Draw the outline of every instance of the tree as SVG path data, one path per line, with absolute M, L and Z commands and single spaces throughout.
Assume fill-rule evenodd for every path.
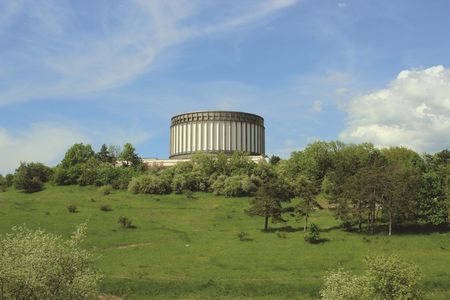
M 0 271 L 1 299 L 91 299 L 97 296 L 100 275 L 93 267 L 91 254 L 81 248 L 80 244 L 85 237 L 86 225 L 82 224 L 77 229 L 69 240 L 63 240 L 60 236 L 48 233 L 43 230 L 32 230 L 22 227 L 13 227 L 12 232 L 3 237 L 0 243 Z
M 340 218 L 345 221 L 350 222 L 357 222 L 359 231 L 362 231 L 362 224 L 367 223 L 369 232 L 374 233 L 375 225 L 380 217 L 380 213 L 385 214 L 388 224 L 388 231 L 391 236 L 394 223 L 400 224 L 404 221 L 413 219 L 413 213 L 415 205 L 414 200 L 414 189 L 412 186 L 415 179 L 409 172 L 397 164 L 386 165 L 375 163 L 371 166 L 363 167 L 354 175 L 349 178 L 344 185 L 337 211 Z
M 295 212 L 299 218 L 304 218 L 305 221 L 304 226 L 304 233 L 308 228 L 308 221 L 310 216 L 314 209 L 318 208 L 318 204 L 315 198 L 316 190 L 315 186 L 312 181 L 308 179 L 304 176 L 297 177 L 295 184 L 295 194 L 299 199 L 299 203 L 295 207 Z
M 320 236 L 320 227 L 316 224 L 312 223 L 310 226 L 308 233 L 306 234 L 304 238 L 305 240 L 306 241 L 310 243 L 318 243 L 321 241 Z
M 142 165 L 142 161 L 141 159 L 135 151 L 135 149 L 132 145 L 131 143 L 126 143 L 124 146 L 119 158 L 122 162 L 122 165 L 128 167 L 128 166 L 132 166 L 137 169 L 138 168 Z
M 14 184 L 17 189 L 29 193 L 40 191 L 43 189 L 43 183 L 48 181 L 52 173 L 51 169 L 41 163 L 27 163 L 21 162 L 20 165 L 16 171 L 14 177 Z
M 272 218 L 272 222 L 276 222 L 283 221 L 282 215 L 285 211 L 282 207 L 282 202 L 289 200 L 285 197 L 283 197 L 283 193 L 279 193 L 279 189 L 277 187 L 274 183 L 266 183 L 259 187 L 254 198 L 250 201 L 251 207 L 244 212 L 252 216 L 260 216 L 264 217 L 264 231 L 268 232 L 268 224 L 269 218 Z
M 3 175 L 0 174 L 0 192 L 2 192 L 6 191 L 6 180 L 3 176 Z
M 6 185 L 7 187 L 11 187 L 14 183 L 14 175 L 12 174 L 7 174 L 5 177 Z
M 79 143 L 80 144 L 75 144 L 70 148 L 67 151 L 62 161 L 61 162 L 62 167 L 64 168 L 68 168 L 76 165 L 81 163 L 85 163 L 90 159 L 88 158 L 94 157 L 95 153 L 92 148 L 91 145 L 87 144 Z
M 106 163 L 112 163 L 114 162 L 114 158 L 112 154 L 110 152 L 108 148 L 104 143 L 101 147 L 101 149 L 95 155 L 96 158 L 100 161 Z
M 430 171 L 423 174 L 421 185 L 420 185 L 417 209 L 417 220 L 419 224 L 441 225 L 446 223 L 448 219 L 448 207 L 445 188 L 444 178 L 440 177 L 435 171 Z
M 272 165 L 277 165 L 278 163 L 279 161 L 280 163 L 281 159 L 279 156 L 273 155 L 269 158 L 269 163 Z

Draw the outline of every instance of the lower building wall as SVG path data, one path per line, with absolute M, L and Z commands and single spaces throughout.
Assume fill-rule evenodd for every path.
M 166 168 L 174 166 L 178 163 L 183 162 L 190 161 L 190 159 L 189 158 L 183 159 L 166 159 L 148 158 L 144 158 L 143 161 L 147 168 Z M 260 161 L 265 159 L 265 157 L 263 156 L 249 156 L 250 160 L 256 163 Z

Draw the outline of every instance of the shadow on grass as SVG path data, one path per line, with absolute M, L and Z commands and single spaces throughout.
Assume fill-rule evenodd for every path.
M 422 234 L 443 233 L 450 232 L 450 228 L 449 224 L 440 225 L 438 226 L 430 225 L 426 225 L 408 224 L 410 225 L 405 225 L 393 227 L 392 231 L 392 235 Z M 347 232 L 356 234 L 373 236 L 376 235 L 384 235 L 388 234 L 388 224 L 379 224 L 374 227 L 373 234 L 368 227 L 363 227 L 361 233 L 356 226 L 350 227 L 338 226 L 334 226 L 326 228 L 322 228 L 319 232 L 329 232 L 335 230 L 342 230 Z
M 264 233 L 268 233 L 285 232 L 295 232 L 302 231 L 303 229 L 303 227 L 295 228 L 291 226 L 282 226 L 284 227 L 272 228 L 268 228 L 268 229 L 266 232 L 264 229 L 260 230 Z
M 330 241 L 329 239 L 325 238 L 320 238 L 314 241 L 307 241 L 311 244 L 320 244 L 325 243 Z

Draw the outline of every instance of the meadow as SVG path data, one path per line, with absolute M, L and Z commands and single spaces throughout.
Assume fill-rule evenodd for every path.
M 430 233 L 398 233 L 388 237 L 385 233 L 370 235 L 344 231 L 327 208 L 315 211 L 310 220 L 321 227 L 321 236 L 325 241 L 319 244 L 310 244 L 303 240 L 302 224 L 292 218 L 286 223 L 270 224 L 272 231 L 267 233 L 262 232 L 263 218 L 247 216 L 243 211 L 249 206 L 247 198 L 227 198 L 205 193 L 195 193 L 193 199 L 180 195 L 135 195 L 125 191 L 115 191 L 105 196 L 96 187 L 62 186 L 48 186 L 43 191 L 31 194 L 21 193 L 12 188 L 0 194 L 0 234 L 8 233 L 13 225 L 25 225 L 30 228 L 41 228 L 68 238 L 79 223 L 88 222 L 88 235 L 83 245 L 95 254 L 96 264 L 105 276 L 100 287 L 103 293 L 116 295 L 126 299 L 246 299 L 317 299 L 327 270 L 342 268 L 358 273 L 363 272 L 365 255 L 387 255 L 394 254 L 417 265 L 423 274 L 422 282 L 428 299 L 450 299 L 450 232 L 444 231 Z M 117 222 L 120 216 L 127 216 L 136 225 L 136 229 L 123 229 Z M 247 233 L 250 240 L 242 241 L 237 237 L 240 232 Z M 77 206 L 78 213 L 69 213 L 67 207 L 72 204 Z M 99 210 L 102 205 L 110 206 L 111 211 Z

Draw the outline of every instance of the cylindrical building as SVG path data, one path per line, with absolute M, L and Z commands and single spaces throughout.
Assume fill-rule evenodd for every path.
M 231 111 L 205 111 L 201 112 L 193 112 L 185 113 L 172 117 L 171 121 L 170 136 L 170 159 L 188 158 L 197 151 L 202 151 L 212 153 L 220 153 L 218 152 L 231 153 L 234 151 L 241 151 L 249 153 L 249 155 L 259 156 L 265 154 L 265 136 L 264 119 L 257 115 L 248 113 Z

